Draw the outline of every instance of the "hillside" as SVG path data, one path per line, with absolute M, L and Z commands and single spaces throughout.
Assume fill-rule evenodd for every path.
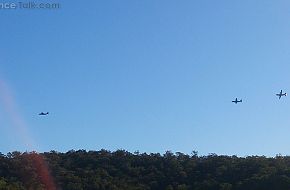
M 181 153 L 174 154 L 169 151 L 162 155 L 160 154 L 132 153 L 122 150 L 111 152 L 106 150 L 94 151 L 77 150 L 77 151 L 72 150 L 65 153 L 61 153 L 53 151 L 39 154 L 34 152 L 28 153 L 13 152 L 6 155 L 0 154 L 0 189 L 9 189 L 13 190 L 24 189 L 42 189 L 85 190 L 141 190 L 145 189 L 160 190 L 170 190 L 174 189 L 179 190 L 191 189 L 196 190 L 227 190 L 258 189 L 269 190 L 277 189 L 281 190 L 286 189 L 290 189 L 290 157 L 277 155 L 274 159 L 261 156 L 238 157 L 236 156 L 220 156 L 213 154 L 206 156 L 198 156 L 195 151 L 191 156 Z

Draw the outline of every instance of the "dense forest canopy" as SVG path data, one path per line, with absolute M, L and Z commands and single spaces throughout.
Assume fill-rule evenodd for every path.
M 31 189 L 35 190 L 42 189 L 82 190 L 182 190 L 240 190 L 244 189 L 251 190 L 290 189 L 290 157 L 278 155 L 274 158 L 270 158 L 263 156 L 254 156 L 242 157 L 211 154 L 207 156 L 198 156 L 196 151 L 189 155 L 178 152 L 174 153 L 168 151 L 164 154 L 154 153 L 149 154 L 136 152 L 132 153 L 122 150 L 118 150 L 113 152 L 105 150 L 95 151 L 78 150 L 77 151 L 72 150 L 64 153 L 54 151 L 42 153 L 30 152 L 14 152 L 6 154 L 0 154 L 0 189 L 18 190 Z

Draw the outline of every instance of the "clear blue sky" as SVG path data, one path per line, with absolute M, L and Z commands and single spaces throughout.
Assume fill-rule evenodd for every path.
M 290 155 L 290 97 L 284 97 L 280 100 L 274 95 L 282 89 L 290 93 L 290 2 L 285 0 L 272 1 L 268 0 L 219 1 L 211 0 L 145 0 L 141 1 L 131 0 L 89 1 L 61 1 L 61 10 L 0 10 L 0 78 L 2 82 L 0 106 L 0 152 L 32 150 L 26 143 L 31 140 L 38 151 L 85 149 L 89 150 L 104 149 L 115 150 L 120 148 L 132 151 L 163 153 L 167 150 L 189 153 L 196 149 L 201 155 L 212 153 L 243 156 L 250 155 L 261 155 L 274 156 L 278 153 Z M 235 105 L 231 102 L 235 97 L 243 99 L 244 103 Z M 43 111 L 52 113 L 47 117 L 40 117 L 36 114 Z

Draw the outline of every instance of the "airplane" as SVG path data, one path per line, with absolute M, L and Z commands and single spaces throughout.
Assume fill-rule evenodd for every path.
M 282 93 L 282 89 L 279 94 L 276 94 L 276 96 L 279 96 L 279 100 L 282 96 L 287 96 L 287 93 Z
M 239 100 L 237 98 L 233 101 L 232 102 L 236 104 L 243 101 L 241 100 L 243 99 Z
M 42 116 L 47 115 L 50 113 L 48 112 L 44 113 L 42 112 L 37 115 L 44 115 Z

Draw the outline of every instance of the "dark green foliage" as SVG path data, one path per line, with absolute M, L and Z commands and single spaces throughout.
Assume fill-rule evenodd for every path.
M 77 151 L 72 150 L 65 153 L 60 153 L 53 151 L 40 154 L 34 152 L 28 153 L 13 152 L 6 155 L 0 154 L 0 190 L 18 190 L 33 189 L 31 190 L 51 189 L 47 181 L 48 177 L 44 174 L 50 174 L 57 189 L 64 190 L 245 190 L 271 190 L 276 189 L 283 190 L 290 189 L 290 157 L 278 155 L 274 158 L 267 158 L 263 156 L 254 156 L 243 158 L 235 156 L 220 156 L 213 154 L 206 156 L 198 156 L 196 151 L 190 156 L 179 152 L 174 154 L 168 150 L 164 155 L 151 153 L 151 154 L 135 152 L 134 154 L 123 150 L 119 150 L 112 152 L 106 150 L 94 151 L 77 150 Z

